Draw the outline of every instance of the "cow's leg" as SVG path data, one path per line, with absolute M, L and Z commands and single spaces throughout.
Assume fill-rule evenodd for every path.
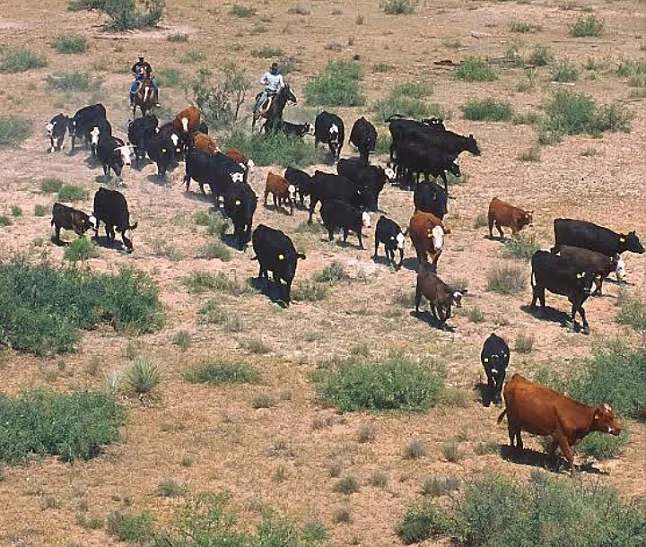
M 502 404 L 502 399 L 501 394 L 505 377 L 505 373 L 503 370 L 502 374 L 500 371 L 496 379 L 495 393 L 494 398 L 494 402 L 497 404 Z
M 500 235 L 500 239 L 503 240 L 504 240 L 504 234 L 502 230 L 501 226 L 497 221 L 495 224 L 496 228 Z
M 61 227 L 59 225 L 55 225 L 55 241 L 57 245 L 61 245 L 60 234 Z
M 584 308 L 582 303 L 581 302 L 578 306 L 578 310 L 580 315 L 582 319 L 583 327 L 582 332 L 585 334 L 589 334 L 590 332 L 589 324 L 588 324 Z
M 441 176 L 442 180 L 443 178 L 444 188 L 445 192 L 447 196 L 449 195 L 448 188 L 448 183 L 445 171 L 442 171 Z
M 488 227 L 490 239 L 493 239 L 493 234 L 492 230 L 493 228 L 495 219 L 494 219 L 493 215 L 489 214 L 488 217 Z
M 415 301 L 415 312 L 419 314 L 419 308 L 421 301 L 422 296 L 422 292 L 420 285 L 416 286 Z
M 343 229 L 343 242 L 345 243 L 347 240 L 348 234 L 348 230 L 345 226 Z
M 574 454 L 570 447 L 569 442 L 565 434 L 559 430 L 554 433 L 553 437 L 560 448 L 565 458 L 567 459 L 570 469 L 571 476 L 574 476 L 575 472 L 574 459 Z
M 487 369 L 487 394 L 483 399 L 483 403 L 485 407 L 489 407 L 492 400 L 494 400 L 495 394 L 495 384 L 494 379 L 490 371 Z
M 264 201 L 263 203 L 266 208 L 268 204 L 267 202 L 268 198 L 269 190 L 265 189 L 264 196 Z
M 602 290 L 603 278 L 599 277 L 601 278 L 595 278 L 594 280 L 596 288 L 595 289 L 591 296 L 603 296 L 602 294 Z
M 362 241 L 362 232 L 360 228 L 357 234 L 359 242 L 359 246 L 362 250 L 365 248 Z
M 328 228 L 328 237 L 330 242 L 333 241 L 334 231 L 334 229 L 332 228 Z
M 379 241 L 378 238 L 375 237 L 375 249 L 374 253 L 373 258 L 377 258 L 378 254 Z M 389 247 L 385 246 L 386 254 L 388 257 L 388 248 Z
M 314 211 L 317 201 L 311 194 L 310 196 L 310 200 L 309 213 L 308 224 L 312 224 L 312 219 Z

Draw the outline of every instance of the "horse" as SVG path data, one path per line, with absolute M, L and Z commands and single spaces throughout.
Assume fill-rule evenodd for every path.
M 136 118 L 136 109 L 138 105 L 144 117 L 150 109 L 151 111 L 156 102 L 155 92 L 150 79 L 143 79 L 139 81 L 139 87 L 135 93 L 134 97 L 133 114 L 133 119 Z
M 277 94 L 273 96 L 268 108 L 253 113 L 252 122 L 252 133 L 257 120 L 261 117 L 265 118 L 266 120 L 263 126 L 266 134 L 280 129 L 282 121 L 282 114 L 287 102 L 297 103 L 297 98 L 291 90 L 289 85 L 285 83 L 285 86 L 279 90 Z

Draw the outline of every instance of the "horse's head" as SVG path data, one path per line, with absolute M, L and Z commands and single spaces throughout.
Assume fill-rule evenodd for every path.
M 286 97 L 287 101 L 297 104 L 297 99 L 295 95 L 292 91 L 289 85 L 290 84 L 285 84 L 282 91 Z

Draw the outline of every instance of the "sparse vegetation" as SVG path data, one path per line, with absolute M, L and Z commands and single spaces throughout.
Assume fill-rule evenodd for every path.
M 49 208 L 44 205 L 40 204 L 36 204 L 34 207 L 34 216 L 38 217 L 42 217 L 45 216 L 49 213 Z
M 11 215 L 15 218 L 21 217 L 23 214 L 22 208 L 16 205 L 12 205 L 14 206 L 11 206 Z
M 527 275 L 524 269 L 513 264 L 498 264 L 491 269 L 487 275 L 487 290 L 507 295 L 517 294 L 525 290 L 527 283 Z
M 351 511 L 347 508 L 338 508 L 333 511 L 332 518 L 332 522 L 336 524 L 347 524 L 352 522 Z
M 186 494 L 187 490 L 186 486 L 180 482 L 176 479 L 166 479 L 159 483 L 155 491 L 157 496 L 162 497 L 171 498 L 175 498 L 180 497 Z
M 594 15 L 583 18 L 579 18 L 576 22 L 571 25 L 569 25 L 570 35 L 574 37 L 599 37 L 603 35 L 604 31 L 604 22 L 600 20 Z
M 0 61 L 0 72 L 13 74 L 25 72 L 29 70 L 42 68 L 47 66 L 47 61 L 45 57 L 30 50 L 25 48 L 17 48 L 4 51 L 2 61 Z
M 191 293 L 202 293 L 208 291 L 214 291 L 226 293 L 232 296 L 240 296 L 250 291 L 250 287 L 245 283 L 238 282 L 238 279 L 232 279 L 222 272 L 213 273 L 205 271 L 193 271 L 183 281 Z
M 313 281 L 321 283 L 329 283 L 331 284 L 348 280 L 349 276 L 341 263 L 335 260 L 326 266 L 319 272 L 313 275 Z
M 551 50 L 548 46 L 537 46 L 532 52 L 529 57 L 529 62 L 535 66 L 539 67 L 546 66 L 551 63 L 554 59 L 554 55 Z
M 191 383 L 200 383 L 213 384 L 217 385 L 227 383 L 255 383 L 259 381 L 260 375 L 255 369 L 246 364 L 220 361 L 206 361 L 196 365 L 189 369 L 184 373 L 184 378 Z
M 375 441 L 376 435 L 376 430 L 373 424 L 366 424 L 361 426 L 360 426 L 357 432 L 357 441 L 362 444 L 365 443 L 371 443 Z
M 88 191 L 83 188 L 74 185 L 64 184 L 58 191 L 58 199 L 63 202 L 70 202 L 83 201 L 88 199 Z
M 538 125 L 542 120 L 540 113 L 533 111 L 523 113 L 518 113 L 513 116 L 512 123 L 515 125 Z
M 382 0 L 380 3 L 381 10 L 385 13 L 389 15 L 408 15 L 414 13 L 415 9 L 415 0 Z
M 377 472 L 370 476 L 368 481 L 371 486 L 378 488 L 385 488 L 388 483 L 388 474 L 381 472 Z
M 181 73 L 177 70 L 172 68 L 157 70 L 155 77 L 159 86 L 166 88 L 173 88 L 180 87 L 183 81 L 183 77 Z
M 359 62 L 348 60 L 328 61 L 328 63 L 321 74 L 309 79 L 304 88 L 304 93 L 307 104 L 313 106 L 361 106 L 365 104 L 366 100 L 360 84 L 362 79 L 362 69 Z
M 486 60 L 479 57 L 470 56 L 461 63 L 456 70 L 455 73 L 456 78 L 463 81 L 472 82 L 480 82 L 493 81 L 497 79 L 497 74 Z
M 229 13 L 233 16 L 239 18 L 248 18 L 253 16 L 256 14 L 256 10 L 253 8 L 245 6 L 238 4 L 234 4 L 231 8 Z
M 253 57 L 264 58 L 279 58 L 284 55 L 284 51 L 281 47 L 264 46 L 259 49 L 255 49 L 251 50 L 251 54 Z
M 514 22 L 510 24 L 510 31 L 514 33 L 533 33 L 541 30 L 541 26 L 533 24 L 521 22 Z
M 0 146 L 19 145 L 32 134 L 32 125 L 30 121 L 24 118 L 17 116 L 10 115 L 8 116 L 0 116 Z
M 359 481 L 353 476 L 346 476 L 338 481 L 333 488 L 333 492 L 348 495 L 358 492 L 360 489 Z
M 443 118 L 443 113 L 437 115 L 437 111 L 444 112 L 440 105 L 428 105 L 423 99 L 432 94 L 432 88 L 425 82 L 421 82 L 411 81 L 398 84 L 392 87 L 388 96 L 381 99 L 373 106 L 373 110 L 381 120 L 385 120 L 396 114 L 417 119 L 434 115 Z
M 426 456 L 428 451 L 428 444 L 426 440 L 419 437 L 415 437 L 408 442 L 404 447 L 403 452 L 403 457 L 407 459 L 412 459 L 416 460 Z
M 192 49 L 188 51 L 181 57 L 180 62 L 183 64 L 192 64 L 201 62 L 206 59 L 206 55 L 201 51 L 196 49 Z
M 315 302 L 323 300 L 329 295 L 329 289 L 323 285 L 310 281 L 305 281 L 296 286 L 292 291 L 292 298 L 297 301 L 304 301 Z
M 175 43 L 181 43 L 188 42 L 189 38 L 189 35 L 185 33 L 173 33 L 168 35 L 167 36 L 167 41 Z
M 109 514 L 106 520 L 106 530 L 109 535 L 120 541 L 138 544 L 143 544 L 151 540 L 154 534 L 154 519 L 147 513 L 133 514 L 135 513 L 123 513 L 118 511 Z
M 518 333 L 515 339 L 514 350 L 519 353 L 523 354 L 527 354 L 532 351 L 535 338 L 533 334 L 529 333 L 523 331 Z
M 575 64 L 571 60 L 566 58 L 559 61 L 552 66 L 551 73 L 551 77 L 552 81 L 561 83 L 574 82 L 578 79 L 578 70 Z
M 0 215 L 0 227 L 5 227 L 10 226 L 14 223 L 13 222 L 8 216 L 4 215 Z
M 462 107 L 465 119 L 475 121 L 508 121 L 512 119 L 513 111 L 511 105 L 506 102 L 501 102 L 493 98 L 490 98 L 479 101 L 470 101 Z
M 519 161 L 530 162 L 541 162 L 541 150 L 540 143 L 535 143 L 530 147 L 520 152 L 517 157 Z
M 87 39 L 84 36 L 75 34 L 66 34 L 55 38 L 51 44 L 58 54 L 81 54 L 87 52 L 89 47 Z
M 509 258 L 513 258 L 525 260 L 530 260 L 534 253 L 542 248 L 536 240 L 534 233 L 519 232 L 516 236 L 505 240 L 504 245 L 503 256 Z
M 199 254 L 200 258 L 213 259 L 218 259 L 224 262 L 230 262 L 232 255 L 230 248 L 219 239 L 213 239 L 201 248 Z
M 421 492 L 423 496 L 427 496 L 433 498 L 445 495 L 455 491 L 459 488 L 460 483 L 459 479 L 452 477 L 429 477 L 422 482 Z
M 64 183 L 62 180 L 55 178 L 48 178 L 41 181 L 40 189 L 42 193 L 56 193 L 63 187 Z
M 184 352 L 188 350 L 192 342 L 190 333 L 186 331 L 179 331 L 174 335 L 172 339 L 172 343 L 177 346 L 180 350 Z
M 275 407 L 277 405 L 277 401 L 275 397 L 267 393 L 261 393 L 254 396 L 252 400 L 252 407 L 255 409 L 263 409 Z
M 65 249 L 63 258 L 68 261 L 73 263 L 90 259 L 96 257 L 98 253 L 95 246 L 91 241 L 84 237 L 74 239 Z
M 442 446 L 442 454 L 445 459 L 449 462 L 454 463 L 458 462 L 463 456 L 456 443 L 444 443 Z
M 646 301 L 638 295 L 631 295 L 625 290 L 620 292 L 618 301 L 619 309 L 617 316 L 617 321 L 621 324 L 631 327 L 637 331 L 642 332 L 646 332 Z

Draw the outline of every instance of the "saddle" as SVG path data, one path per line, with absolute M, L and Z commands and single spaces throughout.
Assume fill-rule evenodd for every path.
M 276 95 L 275 93 L 269 93 L 265 101 L 262 103 L 257 111 L 261 115 L 265 115 L 270 108 Z M 256 95 L 256 102 L 262 94 L 262 92 Z

